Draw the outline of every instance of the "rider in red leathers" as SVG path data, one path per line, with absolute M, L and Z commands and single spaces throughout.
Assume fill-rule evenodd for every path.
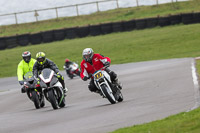
M 85 81 L 91 77 L 89 76 L 95 72 L 95 71 L 99 70 L 105 66 L 110 66 L 110 63 L 111 61 L 109 57 L 105 57 L 100 54 L 94 54 L 93 50 L 91 48 L 87 48 L 85 49 L 84 49 L 82 54 L 83 58 L 82 62 L 81 63 L 81 75 L 80 73 L 81 78 Z M 121 90 L 122 88 L 122 87 L 120 83 L 118 81 L 117 75 L 116 73 L 112 71 L 107 68 L 105 70 L 110 76 L 113 83 L 117 85 Z M 88 87 L 91 92 L 95 92 L 100 93 L 94 83 L 94 79 L 92 77 L 91 80 L 88 86 Z

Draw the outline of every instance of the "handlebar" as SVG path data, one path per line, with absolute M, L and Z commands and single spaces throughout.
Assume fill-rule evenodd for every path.
M 95 73 L 100 70 L 104 70 L 110 66 L 105 66 L 100 69 L 96 71 L 92 74 L 91 73 L 88 75 L 88 79 L 92 77 L 94 73 Z

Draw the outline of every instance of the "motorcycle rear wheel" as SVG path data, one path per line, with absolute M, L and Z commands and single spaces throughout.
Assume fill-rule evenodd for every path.
M 44 107 L 45 106 L 44 95 L 41 96 L 40 104 L 41 102 L 40 107 Z
M 60 93 L 58 100 L 60 103 L 60 100 L 62 100 L 60 104 L 59 102 L 59 106 L 60 108 L 65 107 L 65 98 L 64 93 L 62 96 L 62 94 L 60 91 L 56 93 Z
M 118 94 L 117 94 L 119 98 L 118 99 L 117 101 L 120 102 L 124 101 L 123 100 L 123 96 L 120 90 L 118 90 Z

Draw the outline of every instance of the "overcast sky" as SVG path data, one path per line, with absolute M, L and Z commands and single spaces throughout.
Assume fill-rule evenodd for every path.
M 53 7 L 57 7 L 61 6 L 72 5 L 80 3 L 84 3 L 96 1 L 102 1 L 100 0 L 0 0 L 0 6 L 1 6 L 0 10 L 0 14 L 14 13 L 17 12 L 33 10 L 38 9 L 43 9 Z
M 63 6 L 72 5 L 83 3 L 85 3 L 97 1 L 103 1 L 101 0 L 0 0 L 0 7 L 1 5 L 0 11 L 0 15 L 3 14 L 19 12 L 26 11 L 34 10 L 39 9 L 43 9 L 47 8 Z M 121 6 L 125 6 L 125 7 L 129 5 L 130 6 L 135 4 L 136 2 L 136 0 L 118 0 L 120 5 Z M 156 3 L 157 0 L 139 0 L 139 4 L 148 5 L 150 5 Z M 162 0 L 158 0 L 159 2 L 160 3 L 171 2 L 172 0 Z M 185 1 L 183 0 L 178 0 L 179 1 Z M 175 0 L 172 1 L 176 1 L 177 0 Z
M 74 5 L 84 3 L 100 1 L 106 1 L 104 0 L 0 0 L 0 25 L 3 25 L 16 24 L 16 21 L 14 13 L 22 12 L 27 11 L 32 11 L 41 9 L 52 8 L 63 6 Z M 42 21 L 40 20 L 45 20 L 49 19 L 56 18 L 56 11 L 54 8 L 53 10 L 37 11 L 38 15 L 39 15 L 36 20 L 35 13 L 36 12 L 23 13 L 17 14 L 17 23 L 24 23 L 33 22 L 37 20 Z M 76 16 L 77 14 L 76 7 L 71 7 L 69 8 L 60 8 L 57 10 L 59 17 Z M 88 4 L 90 5 L 79 6 L 78 9 L 79 15 L 88 14 L 89 14 L 93 13 L 97 11 L 97 7 L 96 4 Z M 112 9 L 116 9 L 117 7 L 116 1 L 111 0 L 113 1 L 107 2 L 102 2 L 98 5 L 100 11 L 104 11 Z M 139 5 L 155 5 L 157 1 L 158 1 L 159 4 L 165 3 L 173 1 L 172 0 L 138 0 Z M 137 6 L 136 0 L 118 0 L 118 4 L 120 8 L 125 7 L 132 7 Z M 179 1 L 186 1 L 184 0 L 177 0 Z M 13 14 L 11 15 L 4 15 L 6 14 Z

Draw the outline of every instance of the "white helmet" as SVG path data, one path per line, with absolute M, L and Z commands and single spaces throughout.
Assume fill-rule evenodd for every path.
M 83 51 L 82 55 L 84 60 L 87 62 L 90 62 L 92 60 L 94 53 L 92 49 L 90 48 L 85 48 Z

